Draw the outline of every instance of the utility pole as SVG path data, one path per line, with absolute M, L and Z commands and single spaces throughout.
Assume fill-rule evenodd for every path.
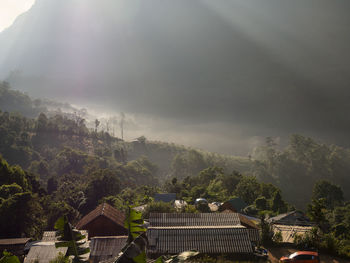
M 123 129 L 124 123 L 125 115 L 122 111 L 121 113 L 121 120 L 120 124 L 121 130 L 121 136 L 122 140 L 124 140 L 123 135 Z

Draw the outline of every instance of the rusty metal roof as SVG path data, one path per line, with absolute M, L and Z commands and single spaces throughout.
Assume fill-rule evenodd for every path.
M 90 242 L 90 262 L 95 263 L 97 263 L 101 261 L 104 261 L 115 258 L 119 253 L 121 250 L 125 245 L 128 238 L 127 236 L 109 236 L 105 237 L 93 237 Z
M 239 217 L 237 213 L 193 213 L 151 213 L 149 217 L 149 222 L 151 227 L 174 226 L 229 226 L 240 225 L 240 221 Z
M 1 246 L 10 245 L 24 245 L 32 239 L 30 238 L 12 238 L 8 239 L 0 239 L 0 244 Z
M 106 217 L 115 223 L 123 227 L 124 227 L 124 225 L 125 215 L 121 212 L 107 203 L 102 203 L 104 204 L 101 204 L 92 211 L 85 216 L 77 223 L 76 228 L 79 229 L 84 229 L 84 227 L 95 219 L 100 216 L 104 216 Z
M 193 249 L 203 253 L 217 254 L 224 253 L 252 253 L 252 246 L 247 229 L 243 226 L 239 227 L 233 227 L 209 228 L 205 226 L 201 228 L 197 227 L 179 228 L 149 228 L 147 232 L 148 240 L 149 240 L 148 253 L 153 254 L 174 254 Z

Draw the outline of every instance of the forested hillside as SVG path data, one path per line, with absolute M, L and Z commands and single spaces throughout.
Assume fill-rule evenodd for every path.
M 339 185 L 344 190 L 350 188 L 350 180 L 348 176 L 350 169 L 350 150 L 339 146 L 325 144 L 301 135 L 291 135 L 289 144 L 282 150 L 276 143 L 273 138 L 266 138 L 266 144 L 255 149 L 249 157 L 227 156 L 188 148 L 171 143 L 150 141 L 142 136 L 131 142 L 127 142 L 112 136 L 103 129 L 91 128 L 86 127 L 86 120 L 83 115 L 49 110 L 53 103 L 49 104 L 41 100 L 34 100 L 20 92 L 12 90 L 8 84 L 1 82 L 0 87 L 0 133 L 1 137 L 0 152 L 5 159 L 11 164 L 17 164 L 30 171 L 39 174 L 41 182 L 45 186 L 50 178 L 58 181 L 67 174 L 77 176 L 84 176 L 88 177 L 99 169 L 109 169 L 113 171 L 118 171 L 122 186 L 133 186 L 137 184 L 160 185 L 172 178 L 183 179 L 189 176 L 194 176 L 204 169 L 215 166 L 223 169 L 226 174 L 236 171 L 256 178 L 263 182 L 276 184 L 282 191 L 287 201 L 300 208 L 305 208 L 312 195 L 312 186 L 319 180 L 324 179 Z M 69 109 L 74 109 L 67 104 L 55 102 L 59 106 L 65 105 Z M 345 199 L 349 199 L 349 193 L 345 191 Z M 34 117 L 29 118 L 22 115 Z
M 341 186 L 345 194 L 345 199 L 349 200 L 350 194 L 346 189 L 350 189 L 350 149 L 334 145 L 328 145 L 301 135 L 291 135 L 288 146 L 280 151 L 272 138 L 267 138 L 265 145 L 257 149 L 253 155 L 254 160 L 251 173 L 264 182 L 272 182 L 279 186 L 283 192 L 286 199 L 301 208 L 305 208 L 306 204 L 310 199 L 312 195 L 312 186 L 319 180 L 326 180 Z
M 29 96 L 11 89 L 7 83 L 0 84 L 0 237 L 32 236 L 37 237 L 46 229 L 51 229 L 59 216 L 66 214 L 73 223 L 101 202 L 107 202 L 122 210 L 129 205 L 148 205 L 143 214 L 147 217 L 150 211 L 167 212 L 177 212 L 172 206 L 153 202 L 153 194 L 161 192 L 172 192 L 177 194 L 177 198 L 185 200 L 189 205 L 181 211 L 190 212 L 208 212 L 208 206 L 198 207 L 193 206 L 195 200 L 200 197 L 205 198 L 210 202 L 223 202 L 239 196 L 248 206 L 243 211 L 249 215 L 258 216 L 265 214 L 272 216 L 299 208 L 305 210 L 313 221 L 317 224 L 318 230 L 303 238 L 295 239 L 298 246 L 312 245 L 332 251 L 339 255 L 349 255 L 348 232 L 350 228 L 349 217 L 349 194 L 350 180 L 348 176 L 350 169 L 350 150 L 339 146 L 325 144 L 300 135 L 291 135 L 289 144 L 283 149 L 279 148 L 274 139 L 267 137 L 265 145 L 255 149 L 249 157 L 240 157 L 228 156 L 188 148 L 170 143 L 150 141 L 142 136 L 131 142 L 127 142 L 111 135 L 103 129 L 88 128 L 82 115 L 50 110 L 41 100 L 32 100 Z
M 7 83 L 1 82 L 0 91 L 1 128 L 3 139 L 0 151 L 5 158 L 12 164 L 18 164 L 26 168 L 35 169 L 36 163 L 32 161 L 45 162 L 50 168 L 50 175 L 62 172 L 56 169 L 61 164 L 52 164 L 52 160 L 58 161 L 56 157 L 64 155 L 68 152 L 73 152 L 78 156 L 82 155 L 105 162 L 107 167 L 145 157 L 157 166 L 157 173 L 153 174 L 162 182 L 168 177 L 177 177 L 182 178 L 196 174 L 203 169 L 215 165 L 222 167 L 227 171 L 237 170 L 243 172 L 250 170 L 251 163 L 248 158 L 228 156 L 196 150 L 170 143 L 149 141 L 143 136 L 132 142 L 127 142 L 112 136 L 102 128 L 97 129 L 98 124 L 93 128 L 87 128 L 84 114 L 80 114 L 79 109 L 75 109 L 67 104 L 38 100 L 33 100 L 28 96 L 20 92 L 12 90 Z M 56 103 L 56 107 L 63 106 L 76 111 L 72 113 L 63 112 L 56 109 L 52 112 L 48 108 Z M 35 116 L 29 119 L 28 116 Z
M 68 109 L 75 109 L 69 105 L 57 102 L 47 102 L 40 100 L 34 100 L 22 93 L 14 90 L 3 81 L 0 85 L 0 133 L 1 137 L 0 146 L 0 153 L 12 165 L 18 164 L 25 169 L 40 175 L 41 184 L 46 187 L 49 179 L 59 181 L 67 175 L 90 178 L 93 173 L 102 169 L 108 169 L 117 173 L 123 187 L 142 184 L 151 185 L 160 185 L 174 177 L 180 180 L 190 176 L 196 176 L 201 171 L 209 167 L 221 167 L 226 174 L 235 171 L 252 176 L 263 182 L 276 184 L 281 190 L 287 201 L 300 208 L 305 208 L 310 199 L 312 194 L 311 190 L 316 181 L 323 179 L 340 185 L 343 190 L 350 188 L 350 180 L 348 176 L 350 169 L 350 150 L 339 146 L 325 144 L 301 135 L 291 135 L 289 144 L 281 150 L 273 138 L 267 138 L 265 145 L 255 149 L 250 157 L 241 157 L 227 156 L 188 148 L 171 143 L 150 141 L 142 136 L 131 142 L 127 142 L 112 136 L 102 128 L 87 128 L 85 115 L 68 113 L 56 110 L 50 110 L 51 105 L 64 106 Z M 349 199 L 349 193 L 345 191 L 345 199 Z

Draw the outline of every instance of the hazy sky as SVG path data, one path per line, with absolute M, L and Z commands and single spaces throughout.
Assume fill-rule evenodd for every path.
M 23 13 L 29 9 L 33 4 L 35 0 L 0 0 L 0 32 L 11 25 L 13 23 L 17 16 Z
M 119 113 L 123 111 L 133 120 L 126 134 L 128 139 L 142 135 L 154 139 L 175 142 L 220 152 L 246 154 L 267 136 L 286 138 L 293 133 L 299 133 L 349 146 L 350 122 L 350 0 L 219 0 L 147 0 L 37 0 L 31 9 L 23 15 L 7 30 L 0 33 L 0 78 L 9 80 L 15 88 L 23 90 L 34 96 L 55 98 L 79 105 L 87 105 L 97 111 Z

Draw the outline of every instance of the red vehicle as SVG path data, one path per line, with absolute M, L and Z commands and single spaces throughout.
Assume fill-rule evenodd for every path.
M 299 251 L 287 256 L 285 256 L 281 257 L 279 262 L 282 263 L 305 263 L 319 263 L 320 261 L 318 253 L 313 251 Z

